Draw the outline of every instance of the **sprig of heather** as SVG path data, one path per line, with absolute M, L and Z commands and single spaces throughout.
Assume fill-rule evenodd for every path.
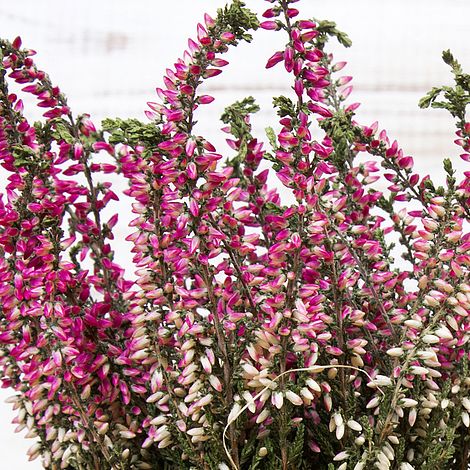
M 287 71 L 299 77 L 293 89 L 302 101 L 305 88 L 312 101 L 307 103 L 307 110 L 320 115 L 320 125 L 326 132 L 332 143 L 327 162 L 332 162 L 331 176 L 326 182 L 338 190 L 336 202 L 341 201 L 335 208 L 346 208 L 353 213 L 341 215 L 339 228 L 328 214 L 328 206 L 322 205 L 322 213 L 327 215 L 328 223 L 334 227 L 328 238 L 337 238 L 337 245 L 345 247 L 360 280 L 365 283 L 363 288 L 376 302 L 368 307 L 379 312 L 368 325 L 377 336 L 383 331 L 383 337 L 398 341 L 393 331 L 407 318 L 394 317 L 387 312 L 402 311 L 412 317 L 416 315 L 433 317 L 428 329 L 422 332 L 424 338 L 443 318 L 437 306 L 446 298 L 427 285 L 428 270 L 437 278 L 438 285 L 446 285 L 448 289 L 454 289 L 441 278 L 454 277 L 453 283 L 466 290 L 467 283 L 462 284 L 452 265 L 461 275 L 460 264 L 453 259 L 453 250 L 446 250 L 445 230 L 449 234 L 449 226 L 456 229 L 454 235 L 456 240 L 461 233 L 463 207 L 455 204 L 452 174 L 448 180 L 449 188 L 447 202 L 437 194 L 424 194 L 426 187 L 423 183 L 419 193 L 413 188 L 419 180 L 416 175 L 411 174 L 412 157 L 404 157 L 396 142 L 389 144 L 385 132 L 380 133 L 380 141 L 372 143 L 363 137 L 373 135 L 377 131 L 376 124 L 368 128 L 360 126 L 353 120 L 353 112 L 357 105 L 341 106 L 342 101 L 349 95 L 351 87 L 341 88 L 350 81 L 350 77 L 344 77 L 334 81 L 330 78 L 332 73 L 345 64 L 332 64 L 330 55 L 322 55 L 322 65 L 328 71 L 316 77 L 308 72 L 301 72 L 302 54 L 305 46 L 291 42 L 284 52 L 278 52 L 268 62 L 268 68 L 283 60 Z M 382 192 L 370 190 L 366 193 L 362 188 L 378 180 L 379 176 L 372 176 L 369 172 L 377 172 L 377 164 L 373 160 L 354 168 L 354 160 L 359 151 L 370 150 L 372 155 L 382 157 L 381 165 L 395 173 L 384 175 L 396 185 L 388 188 L 392 195 L 386 207 L 392 215 L 392 219 L 428 216 L 444 229 L 436 238 L 427 231 L 408 226 L 407 231 L 416 242 L 409 248 L 410 260 L 421 260 L 419 268 L 410 273 L 404 270 L 392 269 L 388 245 L 381 233 L 381 226 L 386 219 L 373 213 L 374 206 L 384 208 Z M 274 19 L 284 10 L 287 18 L 297 12 L 289 7 L 289 3 L 282 3 L 278 6 L 269 10 L 264 14 L 272 20 L 260 25 L 268 29 L 289 29 L 289 25 Z M 396 202 L 409 200 L 410 196 L 419 200 L 423 206 L 423 211 L 414 211 L 408 216 L 404 210 L 396 213 Z M 422 275 L 418 293 L 407 293 L 402 283 L 406 278 L 415 276 L 418 272 Z M 384 347 L 383 339 L 374 346 L 378 342 L 366 334 L 361 341 L 373 351 Z M 277 102 L 282 105 L 281 112 L 291 117 L 297 111 L 289 100 L 282 99 Z M 383 425 L 381 440 L 387 433 L 388 419 L 397 414 L 394 400 L 384 423 L 378 423 L 379 430 Z M 435 269 L 435 257 L 442 256 L 443 251 L 447 253 L 453 264 L 446 266 L 445 260 L 441 269 Z M 327 34 L 333 32 L 334 25 L 320 22 L 317 33 Z M 389 374 L 380 358 L 375 357 L 376 373 Z M 323 91 L 313 90 L 305 77 L 322 85 Z M 335 307 L 345 301 L 342 293 L 334 299 Z M 422 346 L 419 334 L 417 330 L 413 336 L 418 348 Z M 334 286 L 338 285 L 338 278 L 334 271 L 329 274 Z M 394 227 L 385 227 L 384 234 L 390 234 L 394 228 L 401 232 L 397 223 Z M 396 373 L 407 375 L 409 362 Z M 341 175 L 344 185 L 335 181 L 335 172 Z M 431 312 L 425 307 L 421 307 L 423 300 L 425 305 L 436 307 Z M 409 338 L 411 333 L 405 328 L 402 333 Z M 369 250 L 364 257 L 362 249 L 365 245 Z M 425 223 L 428 228 L 435 225 L 425 219 Z M 409 326 L 413 325 L 421 329 L 422 324 L 414 324 L 412 319 Z M 363 365 L 363 359 L 361 355 L 356 365 Z M 400 380 L 394 391 L 401 391 Z M 300 165 L 296 160 L 296 171 L 298 176 Z M 380 152 L 374 152 L 374 148 L 380 147 L 384 143 Z M 338 327 L 338 341 L 343 329 Z M 364 463 L 372 456 L 362 456 Z M 343 259 L 340 266 L 347 265 L 347 260 Z M 285 175 L 288 163 L 283 162 Z M 362 220 L 360 209 L 365 209 Z M 292 159 L 292 151 L 286 157 Z M 435 248 L 434 254 L 431 249 L 434 244 Z M 434 269 L 430 269 L 427 259 Z M 455 380 L 460 380 L 458 372 Z M 399 308 L 405 305 L 410 309 Z M 340 358 L 343 351 L 339 348 Z
M 106 378 L 111 360 L 107 346 L 118 338 L 110 329 L 121 324 L 120 314 L 111 305 L 128 286 L 122 278 L 122 269 L 112 263 L 113 254 L 105 238 L 111 235 L 100 224 L 99 213 L 114 196 L 109 183 L 95 187 L 90 174 L 102 166 L 89 164 L 87 159 L 92 149 L 88 138 L 94 127 L 87 117 L 81 116 L 76 124 L 58 87 L 53 87 L 48 76 L 37 68 L 31 58 L 31 51 L 20 50 L 21 42 L 18 38 L 11 44 L 2 40 L 2 115 L 3 125 L 2 166 L 10 173 L 6 204 L 2 204 L 2 247 L 6 254 L 4 279 L 12 281 L 5 294 L 14 295 L 15 302 L 6 302 L 10 312 L 4 312 L 3 342 L 8 353 L 4 355 L 4 381 L 8 383 L 12 367 L 8 360 L 14 357 L 17 370 L 15 388 L 20 393 L 15 399 L 17 406 L 21 405 L 18 430 L 28 426 L 30 438 L 39 433 L 44 441 L 33 446 L 29 453 L 31 460 L 43 452 L 45 466 L 71 461 L 86 462 L 99 469 L 103 457 L 110 463 L 113 458 L 106 442 L 95 427 L 91 417 L 96 411 L 96 405 L 104 401 L 108 407 L 112 383 Z M 31 126 L 23 113 L 23 101 L 10 92 L 5 77 L 9 69 L 8 77 L 18 83 L 27 85 L 21 90 L 37 96 L 47 121 Z M 81 268 L 74 254 L 82 250 L 82 261 L 91 245 L 95 267 L 93 275 Z M 63 177 L 84 173 L 89 188 Z M 90 147 L 87 158 L 83 157 L 82 138 Z M 65 423 L 59 412 L 62 408 L 71 417 Z M 93 288 L 102 297 L 102 301 L 89 294 Z M 65 236 L 65 223 L 69 216 L 69 234 Z M 90 213 L 95 215 L 95 226 L 88 217 Z M 72 444 L 77 440 L 87 445 L 79 446 Z M 94 405 L 88 402 L 90 395 L 94 396 Z M 78 233 L 83 239 L 76 243 Z M 52 450 L 47 442 L 53 440 Z
M 151 145 L 135 145 L 122 149 L 120 163 L 123 173 L 130 181 L 128 195 L 136 199 L 133 211 L 139 216 L 132 223 L 138 230 L 128 238 L 135 243 L 134 261 L 138 267 L 138 290 L 133 294 L 129 318 L 134 326 L 130 347 L 122 354 L 122 360 L 128 360 L 136 372 L 134 380 L 148 386 L 148 413 L 142 424 L 143 447 L 165 449 L 178 441 L 184 449 L 181 466 L 190 463 L 209 469 L 212 459 L 223 452 L 220 440 L 215 436 L 233 404 L 233 333 L 227 333 L 231 323 L 223 312 L 228 293 L 234 288 L 224 288 L 216 278 L 226 262 L 214 264 L 211 260 L 219 256 L 222 233 L 217 230 L 224 196 L 234 185 L 229 179 L 232 169 L 217 171 L 216 164 L 221 157 L 209 141 L 193 134 L 195 108 L 212 101 L 212 97 L 198 94 L 198 86 L 206 79 L 218 75 L 227 62 L 219 56 L 241 40 L 250 40 L 249 29 L 257 27 L 257 19 L 239 2 L 234 2 L 231 6 L 219 12 L 215 20 L 206 15 L 205 26 L 199 24 L 197 41 L 189 40 L 189 49 L 164 78 L 165 88 L 156 90 L 163 103 L 148 103 L 152 111 L 147 114 L 156 126 L 156 141 Z M 234 459 L 238 462 L 238 440 L 232 428 L 231 439 Z M 147 341 L 131 344 L 139 338 Z M 237 301 L 231 291 L 232 302 Z

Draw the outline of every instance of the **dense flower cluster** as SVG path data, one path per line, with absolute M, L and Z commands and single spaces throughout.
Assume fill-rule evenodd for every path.
M 62 93 L 33 62 L 34 51 L 21 49 L 21 41 L 0 41 L 0 161 L 9 178 L 0 201 L 0 339 L 2 383 L 17 393 L 10 399 L 18 411 L 17 428 L 37 440 L 28 453 L 31 459 L 41 456 L 45 468 L 104 469 L 364 469 L 368 464 L 380 469 L 467 468 L 470 446 L 469 314 L 470 310 L 470 170 L 459 181 L 449 160 L 445 162 L 446 187 L 435 187 L 430 179 L 413 172 L 413 160 L 375 123 L 366 127 L 356 122 L 354 112 L 359 105 L 345 103 L 352 90 L 349 76 L 336 76 L 346 63 L 335 61 L 325 48 L 330 36 L 349 47 L 349 38 L 328 21 L 301 20 L 292 0 L 272 0 L 261 21 L 237 0 L 213 18 L 206 15 L 187 51 L 166 74 L 156 102 L 148 103 L 148 125 L 135 120 L 104 120 L 102 130 L 96 128 L 88 115 L 73 116 Z M 292 96 L 273 99 L 280 118 L 278 131 L 267 128 L 268 146 L 253 135 L 250 120 L 257 107 L 252 97 L 233 104 L 222 117 L 234 157 L 224 158 L 207 139 L 195 133 L 194 111 L 215 99 L 198 91 L 202 82 L 220 74 L 228 62 L 221 56 L 259 27 L 286 35 L 286 48 L 271 55 L 265 67 L 283 66 L 292 79 Z M 130 224 L 135 280 L 127 279 L 115 261 L 112 243 L 117 214 L 104 222 L 103 211 L 117 197 L 105 175 L 115 172 L 128 181 L 127 195 L 135 217 Z M 448 52 L 443 57 L 452 68 L 457 87 L 433 90 L 420 104 L 447 108 L 457 119 L 457 145 L 463 149 L 462 160 L 470 161 L 470 126 L 464 110 L 470 95 L 470 79 Z M 22 92 L 34 95 L 45 110 L 43 123 L 29 123 L 21 98 L 7 88 L 10 81 L 20 85 Z M 403 259 L 399 262 L 393 247 L 398 241 Z

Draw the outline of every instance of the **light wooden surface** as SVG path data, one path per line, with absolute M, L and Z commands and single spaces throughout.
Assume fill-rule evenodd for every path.
M 205 11 L 212 13 L 225 2 L 218 0 L 176 0 L 169 2 L 158 0 L 82 0 L 78 2 L 55 0 L 22 0 L 16 4 L 6 0 L 0 0 L 0 36 L 11 39 L 20 34 L 24 45 L 38 51 L 37 62 L 66 93 L 75 112 L 90 112 L 97 121 L 106 116 L 133 116 L 142 118 L 146 100 L 155 100 L 154 87 L 160 84 L 165 68 L 173 63 L 186 47 L 186 38 L 195 35 L 195 23 L 201 20 Z M 442 157 L 451 156 L 462 169 L 457 157 L 459 151 L 453 144 L 452 120 L 445 112 L 418 110 L 417 101 L 433 86 L 450 82 L 450 74 L 440 58 L 441 50 L 450 48 L 470 71 L 470 1 L 463 0 L 303 0 L 296 5 L 305 12 L 302 16 L 333 19 L 353 40 L 352 50 L 333 47 L 336 58 L 350 62 L 344 73 L 354 75 L 354 100 L 364 103 L 358 112 L 361 121 L 366 124 L 376 120 L 398 140 L 407 153 L 414 156 L 418 167 L 431 174 L 438 172 Z M 223 142 L 216 132 L 220 125 L 214 126 L 214 117 L 219 116 L 226 105 L 247 95 L 254 95 L 263 108 L 254 121 L 256 131 L 263 137 L 265 126 L 275 124 L 270 97 L 287 92 L 289 84 L 281 69 L 270 72 L 264 70 L 266 59 L 284 43 L 282 35 L 259 30 L 252 46 L 243 46 L 227 55 L 231 63 L 221 76 L 207 82 L 206 91 L 216 96 L 216 101 L 199 114 L 199 134 L 205 135 L 224 151 Z M 0 407 L 0 441 L 1 469 L 41 469 L 40 462 L 26 464 L 25 449 L 33 443 L 13 434 L 9 406 L 2 403 Z M 247 0 L 248 5 L 260 13 L 268 4 L 260 0 Z M 10 393 L 1 391 L 0 398 Z

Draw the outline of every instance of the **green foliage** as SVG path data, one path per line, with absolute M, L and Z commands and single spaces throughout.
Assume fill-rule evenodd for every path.
M 266 127 L 265 130 L 266 135 L 270 144 L 273 149 L 276 148 L 277 144 L 276 143 L 276 135 L 274 129 L 271 127 Z
M 319 123 L 320 127 L 329 135 L 330 135 L 334 143 L 334 151 L 331 157 L 333 162 L 341 171 L 345 172 L 352 165 L 353 155 L 351 151 L 351 146 L 355 140 L 356 135 L 355 131 L 355 127 L 352 123 L 352 115 L 343 111 L 339 111 L 330 118 L 326 118 Z
M 292 468 L 299 468 L 302 462 L 304 452 L 305 432 L 305 425 L 301 423 L 297 428 L 295 438 L 292 444 L 289 448 L 289 463 Z
M 256 14 L 247 8 L 245 3 L 239 0 L 234 0 L 231 4 L 217 10 L 217 14 L 216 25 L 223 31 L 229 31 L 234 34 L 237 40 L 243 40 L 247 42 L 251 42 L 253 38 L 251 34 L 246 31 L 258 29 L 259 23 Z
M 252 138 L 251 133 L 251 126 L 249 122 L 249 115 L 258 112 L 260 108 L 255 102 L 254 98 L 250 96 L 238 101 L 227 107 L 221 117 L 222 122 L 229 125 L 231 134 L 238 140 L 239 144 L 238 152 L 236 156 L 230 160 L 227 161 L 227 165 L 233 167 L 236 174 L 240 174 L 241 170 L 240 164 L 246 157 L 248 150 L 248 141 Z
M 71 144 L 75 141 L 71 133 L 70 124 L 66 123 L 63 119 L 56 119 L 54 125 L 54 129 L 51 134 L 58 142 L 63 141 L 69 144 Z
M 108 118 L 102 121 L 102 127 L 104 131 L 110 134 L 108 141 L 112 144 L 125 144 L 134 147 L 139 144 L 143 144 L 147 146 L 155 147 L 162 140 L 160 129 L 153 123 L 146 124 L 136 119 L 121 119 L 119 118 L 113 119 Z
M 35 152 L 29 147 L 25 145 L 15 145 L 11 148 L 13 149 L 14 165 L 17 167 L 29 167 L 30 165 L 34 165 L 35 161 L 37 160 L 37 156 Z
M 470 74 L 464 73 L 460 64 L 453 56 L 449 50 L 445 50 L 442 55 L 444 62 L 451 67 L 454 77 L 455 87 L 447 86 L 435 87 L 430 90 L 426 96 L 419 101 L 420 108 L 426 108 L 430 107 L 434 108 L 445 109 L 454 117 L 458 119 L 459 123 L 465 122 L 466 108 L 470 101 Z M 438 101 L 441 96 L 443 99 Z
M 253 97 L 249 96 L 240 101 L 238 101 L 227 107 L 221 117 L 222 122 L 230 125 L 232 135 L 238 139 L 243 138 L 250 130 L 251 126 L 246 121 L 246 117 L 251 114 L 258 112 L 260 108 L 255 102 Z
M 291 99 L 284 96 L 273 97 L 273 107 L 278 108 L 277 113 L 280 117 L 287 117 L 285 116 L 293 117 L 297 117 L 296 106 Z
M 316 37 L 317 48 L 318 46 L 321 50 L 329 40 L 332 37 L 336 38 L 339 43 L 345 47 L 350 47 L 352 44 L 352 42 L 348 35 L 337 28 L 337 26 L 335 22 L 327 20 L 315 20 L 317 23 L 317 30 L 320 34 Z

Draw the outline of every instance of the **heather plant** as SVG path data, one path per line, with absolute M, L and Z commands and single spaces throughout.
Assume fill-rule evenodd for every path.
M 348 103 L 351 77 L 339 74 L 346 63 L 336 62 L 327 47 L 331 37 L 349 47 L 349 38 L 330 21 L 300 20 L 295 0 L 272 0 L 260 21 L 241 1 L 235 0 L 213 19 L 207 15 L 185 53 L 166 73 L 156 101 L 148 104 L 146 124 L 135 119 L 106 119 L 98 129 L 88 115 L 73 115 L 62 92 L 33 61 L 34 51 L 22 48 L 20 39 L 0 41 L 0 161 L 7 175 L 0 204 L 0 367 L 3 386 L 12 389 L 17 429 L 36 441 L 27 452 L 31 460 L 40 457 L 46 469 L 249 469 L 402 470 L 467 469 L 469 456 L 470 396 L 469 357 L 470 269 L 470 171 L 457 176 L 450 159 L 444 160 L 445 186 L 413 171 L 413 159 L 375 123 L 363 126 L 354 118 L 358 103 Z M 284 50 L 274 51 L 265 67 L 283 66 L 292 79 L 292 90 L 273 100 L 280 122 L 266 129 L 266 138 L 254 135 L 250 122 L 259 107 L 251 96 L 229 106 L 221 118 L 231 151 L 220 154 L 207 138 L 198 135 L 194 111 L 214 99 L 200 91 L 201 83 L 218 75 L 228 63 L 222 55 L 241 41 L 251 41 L 257 27 L 285 36 Z M 465 112 L 470 99 L 470 78 L 448 51 L 442 56 L 456 79 L 453 87 L 434 88 L 419 105 L 447 109 L 456 120 L 458 145 L 463 160 L 470 161 L 470 124 Z M 131 204 L 134 217 L 129 227 L 135 273 L 128 273 L 114 261 L 114 234 L 119 204 Z M 45 111 L 41 122 L 29 122 L 21 95 L 32 95 Z M 129 182 L 124 194 L 115 194 L 108 179 L 114 173 Z

